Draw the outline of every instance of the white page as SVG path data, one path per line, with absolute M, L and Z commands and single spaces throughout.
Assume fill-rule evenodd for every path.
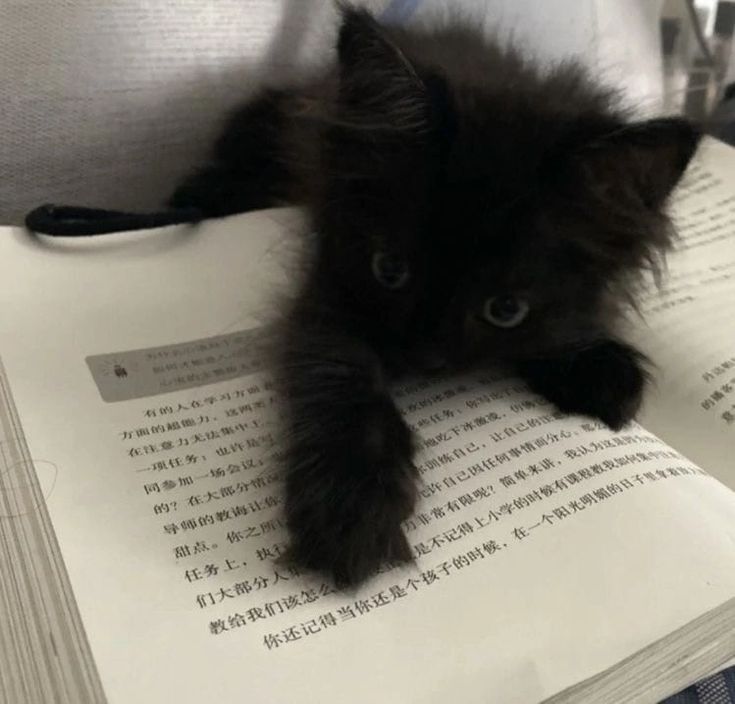
M 0 261 L 6 262 L 0 320 L 0 348 L 33 458 L 53 462 L 60 471 L 48 505 L 109 702 L 274 702 L 440 702 L 451 696 L 462 702 L 536 702 L 602 670 L 735 595 L 732 545 L 735 538 L 734 494 L 636 426 L 615 438 L 597 425 L 578 419 L 551 420 L 550 409 L 500 373 L 480 390 L 472 378 L 399 391 L 401 405 L 425 439 L 421 465 L 425 500 L 407 526 L 419 565 L 379 576 L 357 594 L 331 595 L 317 580 L 275 579 L 289 575 L 256 551 L 282 543 L 286 536 L 272 526 L 278 510 L 266 497 L 279 495 L 277 482 L 236 487 L 255 478 L 249 467 L 227 476 L 199 476 L 225 463 L 215 450 L 222 437 L 190 453 L 186 447 L 149 456 L 129 450 L 151 444 L 135 431 L 179 412 L 205 429 L 253 417 L 238 394 L 265 401 L 264 380 L 254 376 L 128 401 L 104 402 L 85 362 L 86 356 L 187 342 L 259 324 L 273 263 L 286 213 L 279 211 L 210 223 L 205 231 L 176 227 L 161 233 L 123 235 L 102 242 L 38 243 L 16 229 L 0 238 Z M 154 469 L 154 462 L 190 455 L 201 458 L 191 465 Z M 237 431 L 235 443 L 269 432 L 251 424 Z M 164 430 L 152 434 L 174 441 L 199 431 Z M 202 503 L 222 505 L 222 521 Z M 222 499 L 223 484 L 240 493 Z M 234 464 L 262 450 L 237 454 Z M 185 536 L 182 521 L 198 522 Z M 232 507 L 246 505 L 245 515 L 235 516 Z M 197 540 L 210 549 L 197 554 Z M 257 467 L 265 481 L 271 470 Z M 173 536 L 164 526 L 179 524 Z
M 642 308 L 646 323 L 638 322 L 635 336 L 656 365 L 655 384 L 648 396 L 640 422 L 729 486 L 735 488 L 735 317 L 735 150 L 715 140 L 705 140 L 700 157 L 688 174 L 675 200 L 673 213 L 681 238 L 677 251 L 671 256 L 663 295 L 652 290 Z

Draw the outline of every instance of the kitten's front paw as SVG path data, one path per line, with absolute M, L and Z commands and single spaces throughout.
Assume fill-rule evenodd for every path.
M 350 497 L 338 495 L 331 506 L 303 505 L 288 519 L 292 536 L 291 545 L 285 557 L 290 564 L 326 575 L 337 588 L 356 587 L 375 573 L 382 564 L 404 562 L 412 560 L 411 549 L 400 525 L 413 505 L 412 497 L 405 495 L 399 497 L 375 485 Z
M 314 463 L 308 472 L 294 471 L 286 482 L 286 516 L 292 544 L 284 559 L 295 565 L 324 574 L 338 587 L 355 587 L 371 576 L 383 563 L 398 563 L 412 560 L 411 549 L 400 524 L 413 512 L 417 494 L 409 431 L 402 422 L 390 432 L 379 431 L 379 426 L 363 427 L 362 438 L 355 431 L 344 437 L 333 437 L 327 455 L 311 458 Z M 401 438 L 395 437 L 398 430 Z
M 525 361 L 518 366 L 533 390 L 547 398 L 562 411 L 569 413 L 579 413 L 597 418 L 614 430 L 619 430 L 634 417 L 640 406 L 647 378 L 647 374 L 644 368 L 645 357 L 631 346 L 612 340 L 605 340 L 585 349 L 556 358 Z

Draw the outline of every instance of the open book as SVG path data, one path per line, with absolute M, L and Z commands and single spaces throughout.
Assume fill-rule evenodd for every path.
M 676 197 L 675 212 L 683 238 L 662 294 L 652 290 L 642 305 L 646 320 L 631 320 L 631 335 L 657 364 L 656 381 L 639 421 L 616 434 L 588 418 L 561 416 L 503 369 L 445 379 L 411 379 L 394 389 L 399 404 L 420 437 L 421 503 L 406 526 L 417 564 L 383 571 L 357 592 L 343 593 L 276 562 L 286 539 L 280 512 L 277 417 L 262 346 L 262 324 L 276 292 L 289 283 L 283 265 L 300 227 L 296 211 L 274 210 L 186 227 L 71 241 L 32 236 L 9 227 L 0 236 L 0 357 L 2 361 L 0 420 L 0 702 L 232 703 L 427 702 L 655 702 L 723 666 L 735 656 L 735 247 L 735 151 L 709 140 Z

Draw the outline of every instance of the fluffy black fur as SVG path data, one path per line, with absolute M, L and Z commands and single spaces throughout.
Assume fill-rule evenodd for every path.
M 678 117 L 633 123 L 616 105 L 614 95 L 591 82 L 579 66 L 566 62 L 543 72 L 469 28 L 454 24 L 435 30 L 384 28 L 365 11 L 344 7 L 335 68 L 311 84 L 288 90 L 269 90 L 234 116 L 220 141 L 211 164 L 184 183 L 172 198 L 175 205 L 198 205 L 211 215 L 222 215 L 294 200 L 305 204 L 317 237 L 307 262 L 303 285 L 281 328 L 279 369 L 290 432 L 287 442 L 286 514 L 292 539 L 291 560 L 332 577 L 339 586 L 360 583 L 385 561 L 409 561 L 412 553 L 400 526 L 416 502 L 411 435 L 388 393 L 385 380 L 405 371 L 444 365 L 456 368 L 491 359 L 514 363 L 533 388 L 565 411 L 588 414 L 617 430 L 637 411 L 646 379 L 642 355 L 615 335 L 615 322 L 634 298 L 640 272 L 654 266 L 673 237 L 664 206 L 697 146 L 698 132 Z M 510 328 L 496 325 L 497 315 L 511 316 L 525 305 L 526 318 Z

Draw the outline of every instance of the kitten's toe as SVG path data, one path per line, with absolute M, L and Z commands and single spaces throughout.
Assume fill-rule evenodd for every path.
M 564 412 L 583 414 L 597 418 L 614 430 L 619 430 L 633 419 L 640 406 L 648 376 L 644 367 L 645 357 L 631 346 L 612 340 L 607 340 L 567 356 L 553 359 L 535 360 L 521 363 L 520 368 L 532 389 L 544 396 Z
M 402 529 L 402 523 L 413 511 L 416 498 L 414 470 L 410 468 L 392 470 L 389 474 L 364 476 L 347 486 L 335 486 L 323 496 L 305 495 L 290 497 L 287 507 L 287 519 L 291 536 L 291 547 L 284 558 L 294 565 L 323 574 L 340 588 L 357 586 L 374 574 L 383 564 L 408 562 L 412 559 L 412 551 Z
M 628 356 L 627 352 L 619 356 L 619 352 L 615 352 L 615 358 L 602 363 L 597 388 L 593 387 L 594 393 L 589 413 L 596 416 L 613 430 L 619 430 L 634 418 L 641 405 L 648 376 L 640 361 L 638 353 Z
M 338 588 L 352 588 L 360 585 L 377 572 L 380 567 L 387 563 L 398 563 L 407 562 L 412 559 L 411 549 L 399 523 L 380 526 L 367 522 L 344 529 L 339 536 L 325 533 L 306 535 L 293 540 L 284 558 L 288 563 L 325 576 Z

